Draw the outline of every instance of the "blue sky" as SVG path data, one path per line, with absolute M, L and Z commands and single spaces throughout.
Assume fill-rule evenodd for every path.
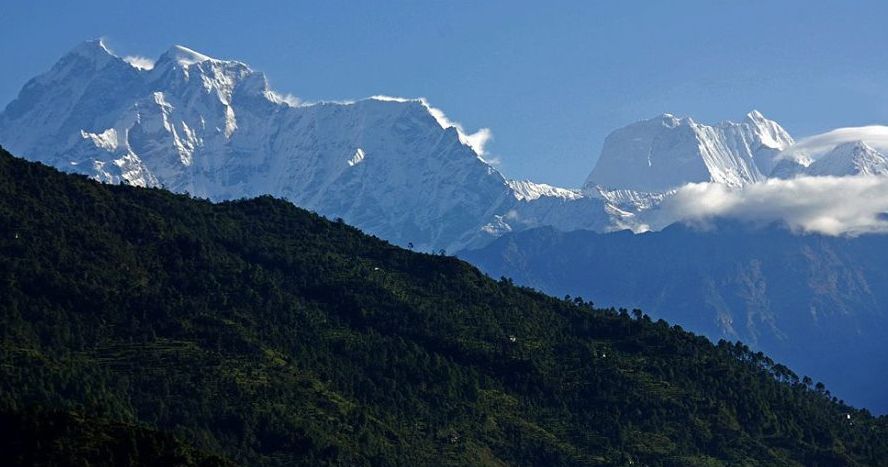
M 183 1 L 0 1 L 0 56 L 4 65 L 0 80 L 0 106 L 9 102 L 29 78 L 48 69 L 62 54 L 84 40 L 103 36 L 117 54 L 156 57 L 173 44 L 182 44 L 215 57 L 239 59 L 268 74 L 273 87 L 307 101 L 352 99 L 378 94 L 427 98 L 470 131 L 489 126 L 495 137 L 487 147 L 507 176 L 571 186 L 579 185 L 591 170 L 607 133 L 620 126 L 665 112 L 691 116 L 700 121 L 739 120 L 752 107 L 779 121 L 797 138 L 837 127 L 888 122 L 888 2 L 749 1 L 739 2 L 490 2 L 350 1 L 275 2 L 218 0 L 211 3 Z

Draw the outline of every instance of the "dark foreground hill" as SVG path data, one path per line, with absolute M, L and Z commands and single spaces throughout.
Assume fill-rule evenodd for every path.
M 799 371 L 825 382 L 838 396 L 879 413 L 888 413 L 888 362 L 884 357 L 888 352 L 888 268 L 888 235 L 865 235 L 853 238 L 795 234 L 780 225 L 756 226 L 718 219 L 704 229 L 675 224 L 663 230 L 637 235 L 627 232 L 600 234 L 586 231 L 562 232 L 544 228 L 507 235 L 479 250 L 464 252 L 459 255 L 495 277 L 506 276 L 521 284 L 559 296 L 567 294 L 586 297 L 603 306 L 635 307 L 714 339 L 740 340 Z
M 458 259 L 410 252 L 272 198 L 215 204 L 161 191 L 102 185 L 16 158 L 0 153 L 0 414 L 0 464 L 22 464 L 38 458 L 61 464 L 179 463 L 183 465 L 402 464 L 550 465 L 569 464 L 723 465 L 877 465 L 888 457 L 887 422 L 831 399 L 827 391 L 740 344 L 716 344 L 640 314 L 593 309 L 588 303 L 556 299 L 488 277 Z

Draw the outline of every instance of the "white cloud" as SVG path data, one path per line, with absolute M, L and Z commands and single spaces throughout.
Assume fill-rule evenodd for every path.
M 442 128 L 454 127 L 458 132 L 461 141 L 472 148 L 479 156 L 483 156 L 487 154 L 485 146 L 492 138 L 492 131 L 488 128 L 482 128 L 473 133 L 468 133 L 460 123 L 449 119 L 442 110 L 431 106 L 424 98 L 420 100 L 426 107 Z
M 656 227 L 679 221 L 704 224 L 715 217 L 732 218 L 757 223 L 783 222 L 795 231 L 809 232 L 830 235 L 846 235 L 853 236 L 866 233 L 888 233 L 888 177 L 878 176 L 850 176 L 846 177 L 804 177 L 788 180 L 773 179 L 741 188 L 729 188 L 721 184 L 709 183 L 688 184 L 679 189 L 658 208 L 645 213 L 646 220 Z
M 124 62 L 125 61 L 134 67 L 143 70 L 149 70 L 153 69 L 155 62 L 153 59 L 141 56 L 133 55 L 123 57 Z
M 266 96 L 273 102 L 285 104 L 291 107 L 298 107 L 304 104 L 297 96 L 289 93 L 285 94 L 270 90 L 266 92 Z
M 500 163 L 499 158 L 492 158 L 488 160 L 484 157 L 489 155 L 486 150 L 486 145 L 493 137 L 492 131 L 488 128 L 482 128 L 473 133 L 468 133 L 460 123 L 449 119 L 441 109 L 431 106 L 426 98 L 421 98 L 410 99 L 406 98 L 382 95 L 371 96 L 371 99 L 394 102 L 419 102 L 424 106 L 435 119 L 442 128 L 446 129 L 452 127 L 456 129 L 459 136 L 460 141 L 471 148 L 477 155 L 490 164 L 495 165 Z
M 810 156 L 815 158 L 830 151 L 839 144 L 861 140 L 883 153 L 888 152 L 888 126 L 877 125 L 840 128 L 828 132 L 804 138 L 782 153 L 781 158 L 794 158 L 800 156 Z
M 424 98 L 406 98 L 394 96 L 380 95 L 375 95 L 370 97 L 370 99 L 388 102 L 397 102 L 401 103 L 412 102 L 424 102 Z
M 490 154 L 485 152 L 483 155 L 479 155 L 479 158 L 487 164 L 496 168 L 499 168 L 502 164 L 502 160 L 500 156 L 494 156 Z

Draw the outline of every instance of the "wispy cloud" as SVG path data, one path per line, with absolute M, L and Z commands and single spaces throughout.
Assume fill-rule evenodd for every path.
M 134 55 L 124 56 L 122 59 L 131 65 L 136 68 L 144 70 L 149 70 L 153 69 L 155 62 L 153 59 L 147 57 Z
M 499 158 L 493 158 L 487 159 L 488 154 L 486 148 L 487 143 L 493 139 L 492 131 L 488 128 L 482 128 L 473 133 L 468 133 L 459 122 L 449 119 L 441 109 L 431 106 L 426 98 L 419 98 L 411 99 L 399 97 L 382 95 L 377 95 L 370 98 L 383 101 L 406 102 L 418 102 L 425 106 L 441 127 L 446 129 L 452 127 L 456 129 L 462 143 L 471 147 L 476 154 L 484 160 L 492 165 L 496 165 L 500 163 Z
M 888 152 L 888 126 L 876 125 L 869 126 L 841 128 L 802 139 L 782 153 L 781 158 L 792 158 L 800 156 L 810 156 L 815 158 L 830 151 L 838 145 L 849 142 L 862 141 L 883 153 Z
M 482 128 L 473 133 L 467 132 L 461 124 L 448 118 L 441 109 L 433 107 L 424 99 L 422 99 L 423 104 L 427 107 L 430 113 L 443 128 L 453 127 L 457 130 L 461 141 L 472 148 L 479 156 L 487 156 L 486 145 L 493 137 L 492 131 L 488 128 Z
M 690 184 L 678 189 L 675 195 L 665 200 L 660 207 L 645 214 L 646 220 L 655 228 L 679 221 L 704 223 L 718 217 L 738 219 L 758 223 L 782 222 L 797 231 L 834 235 L 857 235 L 867 233 L 888 233 L 888 221 L 885 214 L 888 210 L 888 177 L 876 176 L 850 176 L 846 177 L 804 177 L 788 180 L 773 179 L 738 189 L 732 189 L 716 183 Z
M 303 105 L 303 101 L 294 95 L 289 93 L 284 94 L 274 91 L 267 91 L 267 97 L 274 102 L 281 103 L 285 104 L 291 107 L 298 107 Z

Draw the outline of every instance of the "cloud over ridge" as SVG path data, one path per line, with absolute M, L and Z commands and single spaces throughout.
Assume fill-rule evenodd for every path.
M 847 142 L 862 141 L 883 153 L 888 153 L 888 126 L 880 125 L 872 125 L 868 126 L 839 128 L 823 133 L 807 137 L 800 140 L 781 154 L 781 158 L 789 158 L 797 156 L 810 156 L 815 158 L 832 150 L 837 146 Z
M 154 68 L 155 60 L 147 57 L 135 55 L 129 55 L 122 58 L 125 61 L 134 67 L 143 70 L 150 70 Z
M 853 236 L 870 233 L 888 233 L 888 176 L 848 176 L 844 177 L 801 177 L 787 180 L 773 179 L 739 188 L 731 188 L 715 183 L 691 183 L 680 188 L 657 208 L 646 215 L 649 223 L 656 226 L 664 226 L 674 222 L 705 223 L 716 218 L 729 218 L 756 223 L 783 222 L 795 232 L 815 233 L 834 236 L 842 235 Z
M 486 145 L 493 137 L 492 131 L 488 128 L 481 128 L 473 133 L 467 132 L 460 122 L 454 121 L 447 117 L 442 109 L 431 106 L 427 99 L 423 97 L 411 99 L 407 98 L 383 95 L 373 95 L 371 99 L 383 101 L 404 102 L 418 102 L 425 107 L 443 129 L 452 127 L 456 129 L 459 136 L 460 141 L 471 148 L 480 157 L 487 162 L 495 165 L 500 161 L 492 158 L 488 160 L 487 156 Z

